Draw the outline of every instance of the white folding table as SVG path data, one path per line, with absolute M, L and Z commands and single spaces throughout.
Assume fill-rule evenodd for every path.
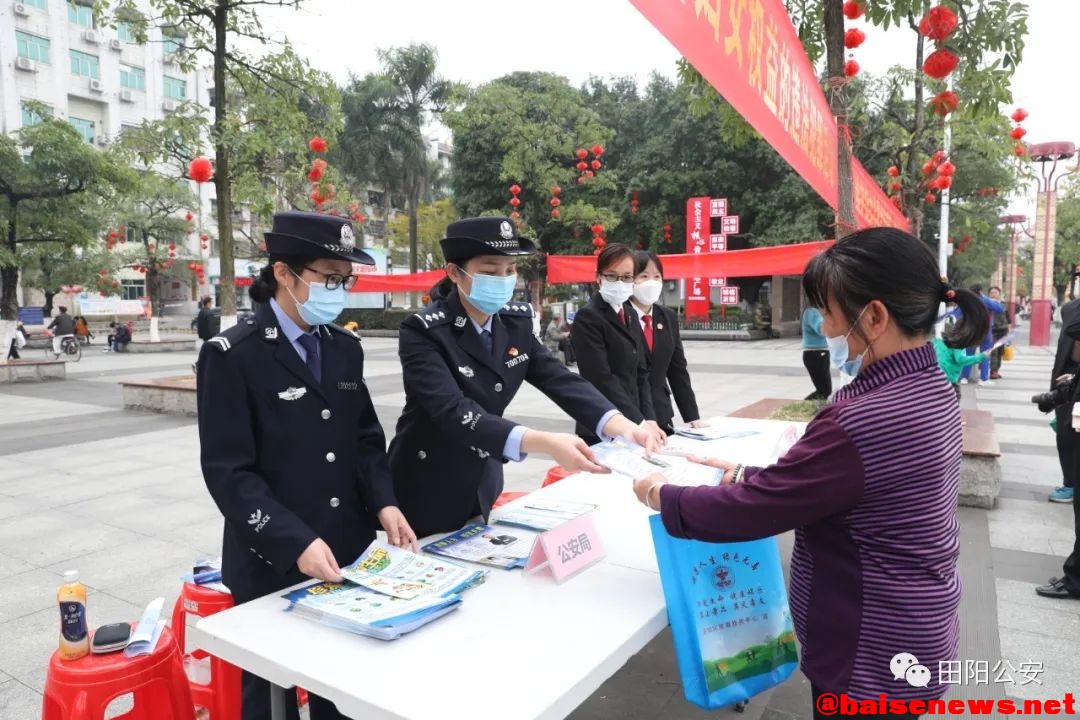
M 300 686 L 335 703 L 345 716 L 367 720 L 473 720 L 478 716 L 519 719 L 563 719 L 667 625 L 666 610 L 648 523 L 651 512 L 637 501 L 625 476 L 577 474 L 527 496 L 537 498 L 597 504 L 594 519 L 607 554 L 605 560 L 558 585 L 548 574 L 525 575 L 519 570 L 492 569 L 486 583 L 465 592 L 459 610 L 391 643 L 355 635 L 284 612 L 287 603 L 278 592 L 200 620 L 188 633 L 194 645 L 271 682 L 274 720 L 284 720 L 285 688 Z M 739 440 L 736 461 L 768 463 L 782 431 L 793 424 L 738 420 L 739 425 L 760 431 L 759 435 Z

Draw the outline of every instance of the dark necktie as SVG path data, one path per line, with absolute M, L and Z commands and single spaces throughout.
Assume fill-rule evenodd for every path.
M 652 352 L 654 340 L 654 335 L 651 315 L 642 315 L 644 337 L 649 350 Z
M 321 365 L 319 353 L 320 345 L 316 336 L 308 333 L 304 333 L 297 339 L 305 351 L 306 357 L 305 363 L 317 382 L 321 383 Z
M 481 339 L 485 348 L 489 354 L 493 354 L 493 338 L 491 332 L 485 329 L 481 329 Z

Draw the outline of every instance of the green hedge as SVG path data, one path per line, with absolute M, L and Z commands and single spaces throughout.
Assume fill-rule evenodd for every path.
M 350 321 L 356 321 L 361 330 L 367 329 L 372 330 L 398 330 L 403 320 L 417 312 L 416 310 L 393 309 L 389 310 L 359 309 L 347 309 L 337 319 L 336 324 L 344 325 Z

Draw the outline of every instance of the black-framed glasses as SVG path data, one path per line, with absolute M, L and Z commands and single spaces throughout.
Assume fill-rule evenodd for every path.
M 347 291 L 351 290 L 358 278 L 354 275 L 345 276 L 335 273 L 326 273 L 308 266 L 304 266 L 304 269 L 317 274 L 323 277 L 325 286 L 328 290 L 333 291 L 343 287 Z
M 634 274 L 627 274 L 619 275 L 612 273 L 603 273 L 599 276 L 608 282 L 621 282 L 630 283 L 634 282 L 635 278 Z

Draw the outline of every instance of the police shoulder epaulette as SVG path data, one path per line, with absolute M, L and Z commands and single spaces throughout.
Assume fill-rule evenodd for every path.
M 445 324 L 453 320 L 447 313 L 444 308 L 430 306 L 413 315 L 428 329 Z
M 534 314 L 534 311 L 530 303 L 512 303 L 505 305 L 500 312 L 501 315 L 505 315 L 525 317 L 531 318 Z
M 248 338 L 254 336 L 256 329 L 255 319 L 249 318 L 239 322 L 234 326 L 223 331 L 214 337 L 208 340 L 207 343 L 221 352 L 226 352 L 239 343 Z

